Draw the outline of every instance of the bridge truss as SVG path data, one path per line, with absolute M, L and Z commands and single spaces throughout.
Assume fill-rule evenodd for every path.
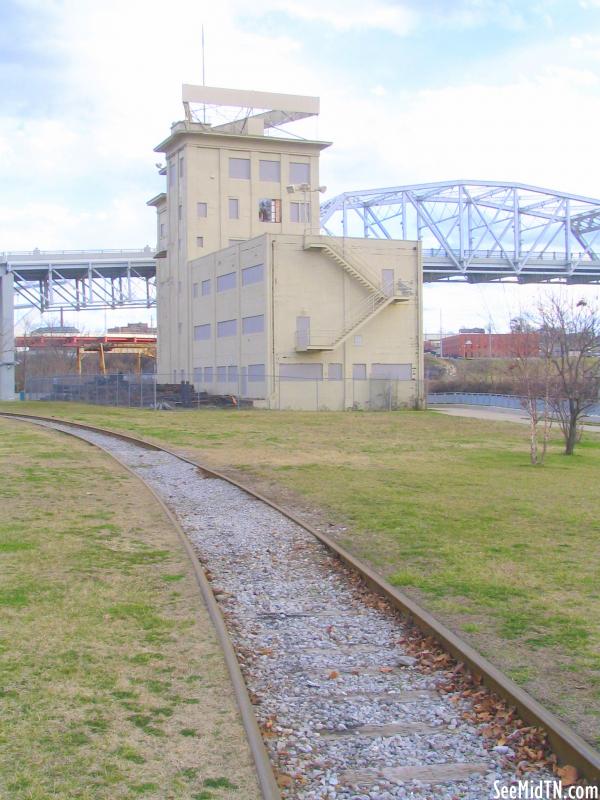
M 77 311 L 111 309 L 125 307 L 149 308 L 156 305 L 156 263 L 149 247 L 143 250 L 65 251 L 55 252 L 38 251 L 0 254 L 0 262 L 4 262 L 8 271 L 12 276 L 12 283 L 15 296 L 15 309 L 36 308 L 41 312 L 70 308 Z
M 343 193 L 324 203 L 321 209 L 321 228 L 329 235 L 389 239 L 421 240 L 422 245 L 424 277 L 425 281 L 458 280 L 473 282 L 496 281 L 590 283 L 600 281 L 600 200 L 517 183 L 499 183 L 483 181 L 459 181 L 410 185 Z

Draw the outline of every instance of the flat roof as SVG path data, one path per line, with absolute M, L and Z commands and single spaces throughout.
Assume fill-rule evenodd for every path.
M 157 206 L 164 202 L 166 202 L 167 198 L 167 194 L 165 192 L 161 192 L 146 202 L 146 206 Z
M 330 146 L 332 142 L 327 141 L 309 140 L 300 138 L 232 133 L 213 129 L 200 123 L 188 123 L 183 121 L 174 124 L 169 136 L 154 148 L 154 152 L 167 152 L 171 143 L 183 136 L 202 137 L 220 139 L 229 139 L 233 141 L 245 142 L 250 141 L 266 143 L 278 143 L 293 144 L 299 148 L 324 149 Z M 244 149 L 243 143 L 239 149 Z

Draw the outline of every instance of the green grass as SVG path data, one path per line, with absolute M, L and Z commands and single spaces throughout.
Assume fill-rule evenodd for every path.
M 575 456 L 563 457 L 561 438 L 553 438 L 545 466 L 533 468 L 529 463 L 527 426 L 416 412 L 368 413 L 230 411 L 162 412 L 47 403 L 16 403 L 6 407 L 72 419 L 130 432 L 173 446 L 250 483 L 319 522 L 353 552 L 370 563 L 392 583 L 420 601 L 506 671 L 522 665 L 516 674 L 525 687 L 574 725 L 589 741 L 600 744 L 600 589 L 597 582 L 600 545 L 598 478 L 600 471 L 600 437 L 587 433 Z M 163 569 L 163 575 L 177 574 L 175 570 Z
M 174 531 L 139 484 L 102 453 L 58 434 L 0 419 L 0 454 L 4 491 L 10 489 L 10 503 L 0 498 L 0 718 L 0 797 L 15 800 L 131 800 L 136 797 L 187 800 L 206 790 L 203 782 L 230 769 L 245 798 L 259 798 L 250 756 L 223 660 L 207 614 L 198 596 L 190 565 Z M 224 786 L 216 797 L 235 799 L 239 793 Z M 178 737 L 179 730 L 194 729 L 194 739 Z M 219 733 L 218 751 L 209 741 Z M 173 581 L 177 581 L 177 597 L 172 596 Z

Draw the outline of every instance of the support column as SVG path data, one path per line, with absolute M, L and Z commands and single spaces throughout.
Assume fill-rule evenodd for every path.
M 7 264 L 0 264 L 0 401 L 15 400 L 15 364 L 14 335 L 14 303 L 13 274 L 9 272 Z

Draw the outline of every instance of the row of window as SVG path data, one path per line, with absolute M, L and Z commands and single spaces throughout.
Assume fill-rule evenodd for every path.
M 193 371 L 193 377 L 194 383 L 212 383 L 215 378 L 218 383 L 238 383 L 240 376 L 237 365 L 216 366 L 216 374 L 213 366 L 201 367 L 195 367 Z M 242 379 L 247 378 L 248 382 L 261 382 L 265 380 L 265 364 L 250 364 L 246 368 L 242 368 Z
M 259 181 L 281 183 L 281 162 L 277 160 L 260 160 L 259 161 Z M 251 180 L 251 162 L 249 158 L 229 157 L 229 179 Z M 310 164 L 302 162 L 289 162 L 289 184 L 310 184 Z M 169 169 L 169 186 L 175 186 L 175 163 L 171 162 Z M 179 177 L 183 179 L 184 171 L 184 158 L 179 158 Z
M 264 332 L 264 315 L 255 315 L 242 318 L 241 332 L 244 334 L 252 334 Z M 217 338 L 224 338 L 237 335 L 238 331 L 238 319 L 231 319 L 217 322 L 216 329 Z M 211 323 L 194 326 L 194 341 L 206 341 L 211 339 L 212 331 Z
M 279 376 L 281 380 L 310 381 L 323 381 L 323 363 L 280 363 L 279 368 Z M 374 363 L 371 367 L 371 379 L 402 380 L 412 380 L 412 364 Z M 327 368 L 327 380 L 332 381 L 343 380 L 343 365 L 339 363 L 328 363 Z M 367 380 L 367 363 L 353 363 L 352 368 L 352 380 Z
M 237 365 L 227 365 L 217 366 L 215 370 L 212 366 L 194 367 L 193 378 L 195 383 L 212 383 L 215 378 L 218 383 L 236 383 L 241 379 L 246 379 L 250 382 L 263 382 L 266 376 L 264 364 L 250 364 L 239 373 Z M 279 375 L 281 380 L 286 381 L 323 380 L 323 364 L 317 363 L 279 364 Z M 401 380 L 410 380 L 412 369 L 412 364 L 373 364 L 371 375 L 373 379 L 381 378 Z M 327 368 L 327 380 L 332 381 L 343 381 L 343 365 L 339 363 L 328 363 Z M 367 365 L 362 363 L 354 363 L 352 367 L 352 380 L 367 380 Z
M 281 162 L 277 160 L 259 160 L 259 181 L 281 183 Z M 234 179 L 251 180 L 251 160 L 248 158 L 241 158 L 229 157 L 229 177 Z M 289 167 L 289 184 L 306 184 L 310 183 L 310 164 L 299 162 L 290 162 Z
M 263 198 L 258 200 L 258 217 L 260 221 L 267 222 L 282 222 L 282 201 L 278 198 Z M 290 222 L 310 222 L 310 202 L 290 202 L 289 207 L 289 218 Z M 229 198 L 228 203 L 228 211 L 229 219 L 236 220 L 240 218 L 240 202 L 238 198 Z M 197 217 L 201 219 L 208 217 L 208 203 L 203 201 L 196 204 Z M 183 210 L 182 204 L 178 209 L 178 218 L 182 220 Z
M 262 282 L 264 278 L 264 265 L 260 264 L 241 269 L 241 283 L 242 287 Z M 236 288 L 237 284 L 237 272 L 231 272 L 216 277 L 216 292 L 220 293 Z M 209 296 L 212 292 L 212 279 L 206 279 L 199 283 L 194 283 L 192 287 L 193 297 L 204 296 Z

